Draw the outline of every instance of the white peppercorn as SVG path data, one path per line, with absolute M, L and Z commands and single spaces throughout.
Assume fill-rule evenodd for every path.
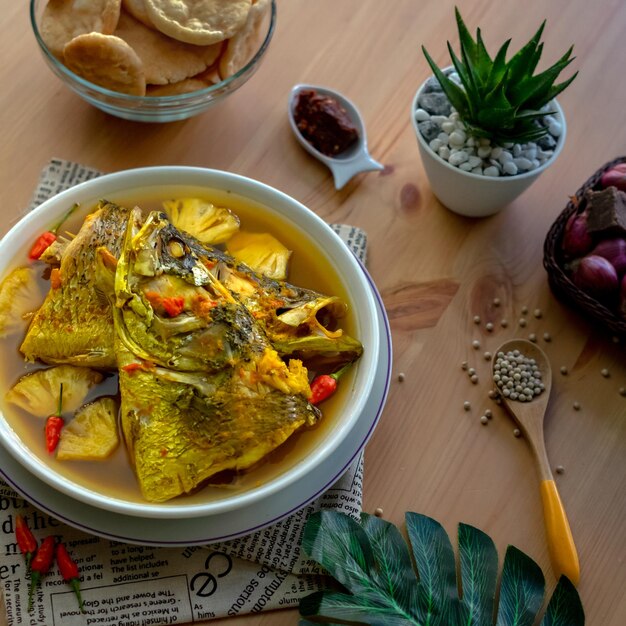
M 478 382 L 478 377 L 475 373 L 474 375 L 472 375 L 470 379 L 473 384 L 477 384 Z
M 529 340 L 534 343 L 537 341 L 537 337 L 535 333 L 530 333 L 529 336 Z
M 472 343 L 472 347 L 475 349 L 479 349 L 480 347 L 480 341 L 478 340 L 474 340 Z
M 491 322 L 487 322 L 489 323 L 486 323 L 485 327 L 488 332 L 492 332 L 494 327 L 493 323 Z
M 480 417 L 481 424 L 485 425 L 488 424 L 488 418 L 484 415 Z
M 499 351 L 494 365 L 494 381 L 503 395 L 511 400 L 516 400 L 524 402 L 531 400 L 545 388 L 541 380 L 541 374 L 535 360 L 524 355 L 517 349 L 506 353 Z
M 493 304 L 495 307 L 499 307 L 501 303 L 500 299 L 496 297 L 496 298 L 493 299 Z
M 469 411 L 471 409 L 471 405 L 469 401 L 465 401 L 463 406 L 465 411 Z
M 522 327 L 526 327 L 527 323 L 525 318 L 520 318 L 519 321 L 519 326 Z
M 521 433 L 520 429 L 516 428 L 513 431 L 513 435 L 517 438 L 521 437 Z
M 534 317 L 538 319 L 542 317 L 542 313 L 541 309 L 537 308 L 538 309 L 535 309 L 533 313 Z
M 480 324 L 481 320 L 480 316 L 479 315 L 475 315 L 473 319 L 474 323 L 476 324 Z
M 601 371 L 601 375 L 606 378 L 610 377 L 610 373 L 608 369 L 607 368 L 603 368 Z
M 483 356 L 484 356 L 484 359 L 488 361 L 491 360 L 492 356 L 492 354 L 490 352 L 486 351 Z
M 543 334 L 543 338 L 546 342 L 550 342 L 551 341 L 551 337 L 550 333 L 546 332 Z
M 502 319 L 500 323 L 501 325 L 501 327 L 506 328 L 508 325 L 508 321 L 506 319 Z
M 581 408 L 581 406 L 579 402 L 575 401 L 573 404 L 573 406 L 574 410 L 579 411 Z
M 560 373 L 563 375 L 567 375 L 568 373 L 568 368 L 565 366 L 561 366 L 560 369 Z
M 467 361 L 463 361 L 461 365 L 462 370 L 467 370 L 468 368 L 468 363 Z

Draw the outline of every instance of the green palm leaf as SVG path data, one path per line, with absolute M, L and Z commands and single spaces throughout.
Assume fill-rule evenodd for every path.
M 300 602 L 301 626 L 310 626 L 314 623 L 339 624 L 361 624 L 373 626 L 492 626 L 497 582 L 498 560 L 493 541 L 482 531 L 464 524 L 459 525 L 458 535 L 460 595 L 457 584 L 457 570 L 453 548 L 443 527 L 432 518 L 414 513 L 406 513 L 406 526 L 417 572 L 413 568 L 408 547 L 400 533 L 391 523 L 362 513 L 361 524 L 338 512 L 322 511 L 310 516 L 304 531 L 303 549 L 341 583 L 344 589 L 317 592 L 306 597 Z M 505 556 L 500 586 L 496 626 L 532 626 L 543 601 L 544 579 L 541 570 L 532 559 L 514 547 L 509 547 Z M 540 626 L 585 626 L 584 614 L 576 588 L 565 578 L 560 579 Z

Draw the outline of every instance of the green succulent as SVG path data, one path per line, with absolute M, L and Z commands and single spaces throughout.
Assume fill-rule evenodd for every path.
M 563 82 L 554 84 L 560 73 L 576 57 L 571 57 L 573 46 L 553 65 L 545 71 L 533 76 L 543 50 L 543 43 L 539 42 L 545 26 L 545 19 L 531 40 L 525 45 L 507 62 L 506 57 L 510 39 L 503 44 L 493 60 L 488 54 L 478 27 L 475 41 L 464 23 L 459 10 L 455 8 L 456 18 L 460 40 L 461 56 L 459 60 L 448 41 L 448 49 L 455 69 L 463 87 L 450 80 L 436 64 L 423 45 L 422 50 L 432 70 L 453 107 L 458 111 L 468 133 L 476 137 L 486 137 L 499 142 L 513 142 L 520 143 L 535 141 L 547 133 L 547 127 L 536 123 L 539 119 L 555 111 L 539 111 L 573 81 L 578 72 Z

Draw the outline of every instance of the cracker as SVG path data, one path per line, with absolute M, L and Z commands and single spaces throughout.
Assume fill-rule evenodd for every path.
M 192 92 L 207 88 L 208 84 L 204 81 L 193 78 L 189 78 L 181 81 L 165 85 L 147 85 L 146 91 L 146 95 L 151 97 L 178 95 Z
M 243 27 L 231 38 L 227 41 L 225 49 L 219 61 L 219 69 L 220 75 L 223 80 L 234 74 L 246 65 L 260 46 L 261 30 L 264 20 L 271 8 L 271 0 L 257 0 L 252 6 L 249 12 L 248 17 Z
M 65 45 L 79 35 L 92 32 L 107 34 L 112 34 L 116 28 L 120 13 L 121 0 L 49 0 L 42 14 L 40 29 L 41 37 L 50 51 L 58 58 L 62 59 Z
M 195 45 L 207 45 L 219 42 L 232 37 L 245 23 L 253 0 L 143 0 L 149 16 L 156 28 L 165 34 L 178 40 Z
M 137 20 L 138 20 L 146 26 L 155 29 L 154 25 L 150 19 L 145 6 L 144 0 L 122 0 L 122 5 L 125 10 Z
M 134 50 L 123 40 L 115 36 L 96 33 L 82 34 L 71 40 L 64 48 L 65 65 L 72 71 L 86 80 L 110 90 L 128 94 L 141 96 L 145 95 L 146 87 L 145 76 L 141 60 Z
M 146 81 L 149 84 L 163 85 L 181 81 L 203 71 L 216 60 L 222 49 L 222 43 L 205 46 L 196 46 L 171 39 L 160 32 L 150 29 L 124 11 L 122 11 L 117 28 L 114 34 L 128 44 L 136 53 L 142 62 Z

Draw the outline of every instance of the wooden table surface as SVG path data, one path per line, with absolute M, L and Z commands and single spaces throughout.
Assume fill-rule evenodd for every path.
M 529 39 L 546 16 L 544 66 L 552 63 L 574 42 L 578 78 L 560 98 L 568 121 L 567 142 L 559 159 L 527 192 L 496 217 L 468 220 L 447 211 L 431 194 L 409 119 L 410 99 L 430 72 L 420 49 L 423 43 L 439 64 L 448 64 L 445 40 L 457 45 L 452 0 L 424 3 L 413 0 L 392 0 L 382 9 L 380 0 L 284 0 L 279 3 L 278 28 L 264 63 L 248 84 L 204 115 L 177 124 L 147 125 L 119 120 L 93 109 L 63 86 L 44 64 L 30 30 L 26 2 L 4 2 L 0 31 L 0 130 L 1 232 L 5 232 L 27 205 L 42 167 L 55 156 L 109 171 L 148 165 L 179 164 L 223 169 L 256 178 L 293 196 L 326 220 L 354 224 L 369 234 L 369 268 L 383 297 L 391 325 L 394 347 L 392 386 L 381 422 L 366 450 L 364 509 L 370 512 L 381 506 L 387 519 L 401 525 L 407 509 L 438 518 L 453 537 L 459 521 L 474 525 L 491 534 L 502 557 L 509 543 L 533 556 L 545 571 L 550 591 L 554 585 L 545 539 L 537 478 L 531 455 L 523 440 L 513 438 L 511 420 L 487 399 L 488 371 L 481 354 L 509 338 L 551 332 L 552 343 L 542 343 L 557 372 L 562 364 L 570 369 L 567 378 L 557 374 L 546 424 L 547 447 L 553 466 L 562 465 L 566 470 L 556 478 L 570 521 L 581 562 L 580 592 L 590 626 L 622 626 L 626 621 L 626 401 L 617 390 L 626 384 L 624 349 L 557 301 L 550 292 L 542 264 L 542 246 L 548 228 L 581 183 L 601 164 L 626 152 L 624 53 L 626 3 L 620 0 L 565 0 L 517 2 L 456 0 L 472 32 L 480 24 L 489 51 L 511 36 L 515 50 Z M 362 174 L 337 193 L 328 171 L 300 148 L 288 128 L 286 105 L 289 89 L 300 81 L 335 87 L 358 104 L 366 123 L 371 153 L 387 167 L 382 173 Z M 297 624 L 295 609 L 259 616 L 232 618 L 218 623 L 278 625 Z M 521 307 L 540 308 L 544 316 L 519 329 Z M 474 387 L 460 369 L 463 359 L 477 365 L 481 382 Z M 474 315 L 497 322 L 493 334 L 471 322 Z M 485 428 L 478 418 L 490 406 L 494 419 Z M 481 351 L 472 351 L 471 340 L 481 339 Z M 503 302 L 497 311 L 491 304 L 495 296 Z M 501 317 L 511 322 L 506 330 L 499 327 Z M 610 378 L 601 377 L 601 368 L 609 368 Z M 575 413 L 572 402 L 579 401 L 583 409 Z M 467 399 L 473 407 L 468 413 L 462 409 Z

